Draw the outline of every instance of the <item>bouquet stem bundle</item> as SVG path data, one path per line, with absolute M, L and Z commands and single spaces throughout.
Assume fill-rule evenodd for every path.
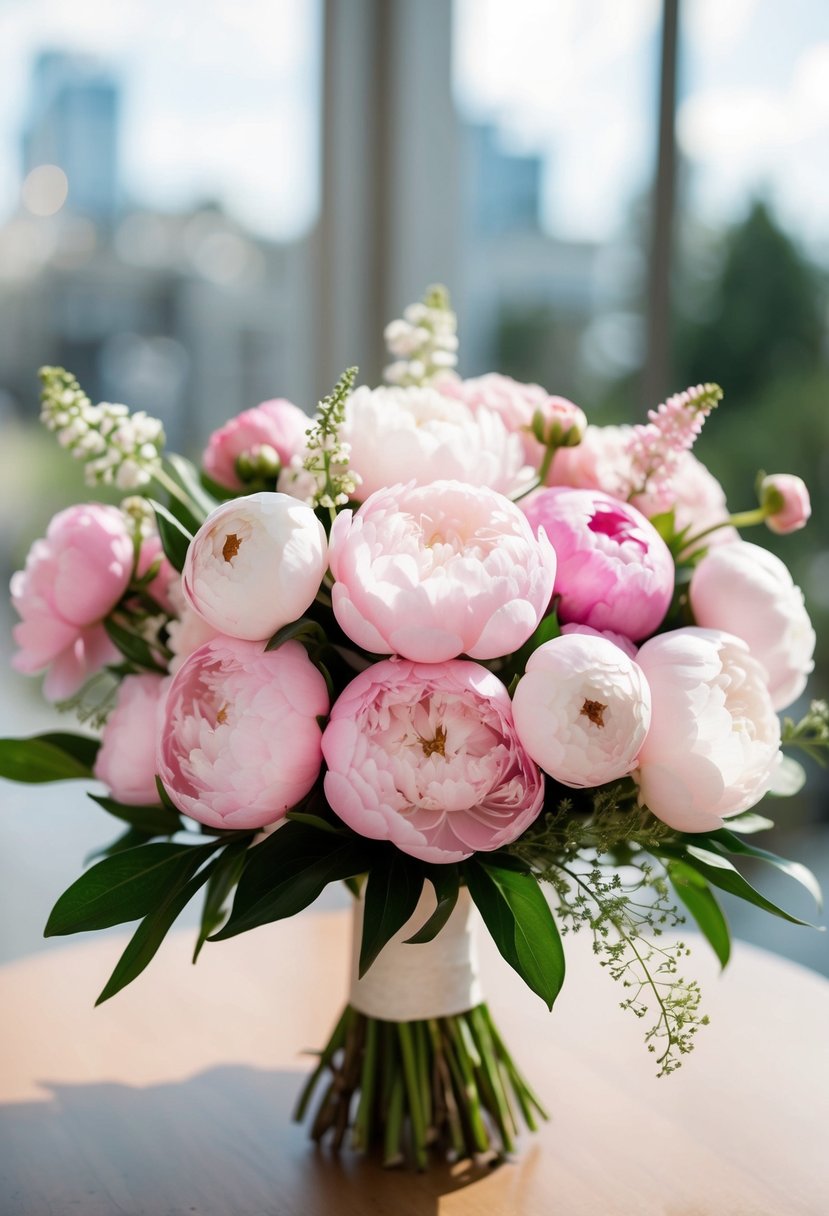
M 467 1011 L 445 1017 L 395 1023 L 368 1016 L 348 1005 L 340 1017 L 300 1097 L 294 1118 L 304 1120 L 321 1085 L 325 1086 L 311 1119 L 310 1135 L 318 1142 L 328 1140 L 335 1150 L 347 1143 L 361 1152 L 380 1151 L 385 1167 L 401 1166 L 409 1156 L 418 1169 L 428 1168 L 430 1151 L 459 1158 L 492 1152 L 499 1155 L 514 1153 L 521 1120 L 531 1132 L 537 1130 L 537 1119 L 547 1120 L 548 1114 L 513 1060 L 484 1002 Z

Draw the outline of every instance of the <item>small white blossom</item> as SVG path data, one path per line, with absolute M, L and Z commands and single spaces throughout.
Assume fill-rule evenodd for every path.
M 412 304 L 406 308 L 402 319 L 396 319 L 387 325 L 384 335 L 388 350 L 397 360 L 385 368 L 384 377 L 387 383 L 406 387 L 430 385 L 447 378 L 455 378 L 454 368 L 457 363 L 457 319 L 449 304 L 449 298 L 445 288 L 438 286 L 429 289 L 423 302 Z
M 76 379 L 62 368 L 41 368 L 42 392 L 41 422 L 55 434 L 59 444 L 86 465 L 85 478 L 88 485 L 109 484 L 124 490 L 138 489 L 148 484 L 160 462 L 160 454 L 164 444 L 164 434 L 161 422 L 141 411 L 132 414 L 124 404 L 104 402 L 95 406 L 81 389 Z

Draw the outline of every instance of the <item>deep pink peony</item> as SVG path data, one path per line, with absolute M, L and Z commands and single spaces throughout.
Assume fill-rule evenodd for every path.
M 701 832 L 720 828 L 722 818 L 740 813 L 756 804 L 768 790 L 779 763 L 780 726 L 767 689 L 765 671 L 740 639 L 716 629 L 684 628 L 656 636 L 641 647 L 636 658 L 650 685 L 652 702 L 652 724 L 640 753 L 637 779 L 640 801 L 671 827 L 684 832 Z
M 239 414 L 211 435 L 202 462 L 205 473 L 220 485 L 239 492 L 246 486 L 236 470 L 240 457 L 251 457 L 254 461 L 263 449 L 271 449 L 281 465 L 288 465 L 292 457 L 303 448 L 310 420 L 299 407 L 284 399 L 271 399 Z
M 312 788 L 321 767 L 321 730 L 316 717 L 327 714 L 329 701 L 325 680 L 300 644 L 291 640 L 273 652 L 265 652 L 259 643 L 221 637 L 207 643 L 190 656 L 172 679 L 164 707 L 157 753 L 157 770 L 175 805 L 189 817 L 215 828 L 254 829 L 279 820 Z
M 346 634 L 361 647 L 376 654 L 395 653 L 419 662 L 441 662 L 465 653 L 474 658 L 490 659 L 513 652 L 533 633 L 550 601 L 555 573 L 555 556 L 546 539 L 537 540 L 519 507 L 495 491 L 444 480 L 424 487 L 394 486 L 374 493 L 355 514 L 346 510 L 339 515 L 330 534 L 329 564 L 336 580 L 332 595 L 335 616 Z
M 744 640 L 754 656 L 766 669 L 768 686 L 775 709 L 784 710 L 802 693 L 812 670 L 816 638 L 805 605 L 802 591 L 793 582 L 790 572 L 780 558 L 759 546 L 739 540 L 734 543 L 711 550 L 695 568 L 689 590 L 690 603 L 697 624 L 703 627 L 726 630 Z
M 543 803 L 543 778 L 516 736 L 508 691 L 492 673 L 477 664 L 461 659 L 433 665 L 386 659 L 370 667 L 349 684 L 334 705 L 321 747 L 328 766 L 324 789 L 331 807 L 355 832 L 374 839 L 389 840 L 401 850 L 426 862 L 447 863 L 460 861 L 478 851 L 493 851 L 515 840 L 538 815 Z
M 786 534 L 804 527 L 811 515 L 811 505 L 809 492 L 804 481 L 798 476 L 784 473 L 765 476 L 760 485 L 760 501 L 769 511 L 766 522 L 770 529 L 779 534 Z
M 533 759 L 553 778 L 572 787 L 594 787 L 625 776 L 633 770 L 651 720 L 651 694 L 641 669 L 615 644 L 597 634 L 567 635 L 550 640 L 534 651 L 513 695 L 513 713 L 519 737 Z
M 669 549 L 650 522 L 633 507 L 599 491 L 556 488 L 541 491 L 527 500 L 525 511 L 533 530 L 543 528 L 559 558 L 555 590 L 560 597 L 559 616 L 562 621 L 585 624 L 599 630 L 610 630 L 637 641 L 657 629 L 670 604 L 674 586 L 674 565 Z
M 95 777 L 106 785 L 116 800 L 126 805 L 155 805 L 159 799 L 155 781 L 157 739 L 160 722 L 160 710 L 168 682 L 165 677 L 151 674 L 129 675 L 120 684 L 116 708 L 110 713 L 103 731 L 101 746 L 96 758 L 94 769 Z
M 14 574 L 11 581 L 12 604 L 22 619 L 12 632 L 20 649 L 11 661 L 17 670 L 31 675 L 48 668 L 43 692 L 50 701 L 72 697 L 92 674 L 108 663 L 117 662 L 120 656 L 101 623 L 125 592 L 132 572 L 133 544 L 123 515 L 116 507 L 88 504 L 69 507 L 52 518 L 45 538 L 36 541 L 28 554 L 25 569 Z

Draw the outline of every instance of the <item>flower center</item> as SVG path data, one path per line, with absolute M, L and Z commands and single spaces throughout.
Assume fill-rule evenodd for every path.
M 586 716 L 590 722 L 601 728 L 605 726 L 603 715 L 608 706 L 595 700 L 585 699 L 582 707 L 580 711 L 580 716 Z
M 620 545 L 626 542 L 631 542 L 637 545 L 643 552 L 647 552 L 648 546 L 638 532 L 636 523 L 623 513 L 599 504 L 588 523 L 589 530 L 594 533 L 607 536 Z
M 225 538 L 222 550 L 222 556 L 226 562 L 231 562 L 233 557 L 235 557 L 239 551 L 241 544 L 241 539 L 236 533 L 230 533 Z
M 435 754 L 445 758 L 446 730 L 442 725 L 438 725 L 435 730 L 434 739 L 428 740 L 422 736 L 418 736 L 418 740 L 422 747 L 423 753 L 427 758 Z
M 227 712 L 227 703 L 224 703 L 217 712 L 216 718 L 217 724 L 222 724 L 226 723 L 228 715 Z

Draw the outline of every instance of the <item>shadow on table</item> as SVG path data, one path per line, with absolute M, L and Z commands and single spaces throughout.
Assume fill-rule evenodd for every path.
M 320 1216 L 438 1216 L 441 1197 L 489 1175 L 492 1168 L 467 1162 L 437 1166 L 427 1174 L 386 1170 L 347 1151 L 338 1157 L 311 1144 L 306 1129 L 290 1121 L 302 1078 L 296 1072 L 268 1072 L 240 1065 L 211 1069 L 187 1081 L 137 1088 L 115 1083 L 72 1085 L 41 1083 L 51 1099 L 0 1107 L 0 1211 L 6 1216 L 76 1213 L 90 1216 Z

